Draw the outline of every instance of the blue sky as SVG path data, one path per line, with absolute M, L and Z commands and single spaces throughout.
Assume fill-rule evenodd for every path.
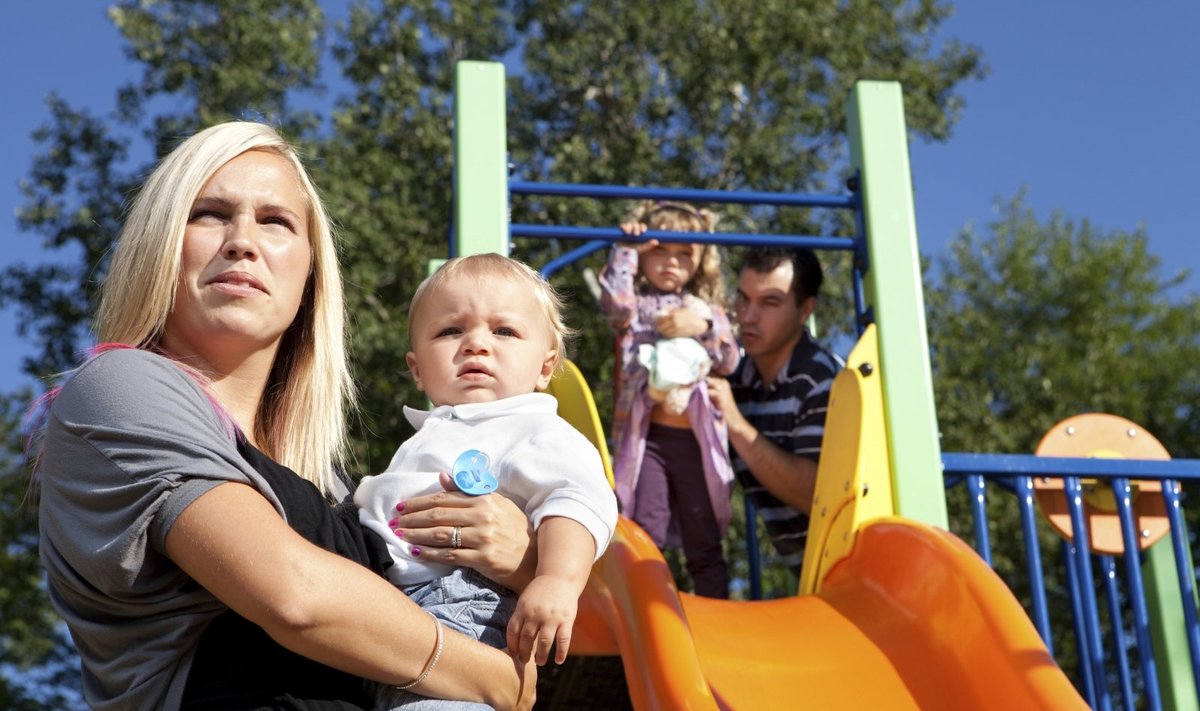
M 938 144 L 915 143 L 910 146 L 921 252 L 934 257 L 945 253 L 945 245 L 968 223 L 983 229 L 994 218 L 994 204 L 1027 189 L 1026 201 L 1044 220 L 1054 209 L 1077 221 L 1085 218 L 1103 230 L 1132 230 L 1144 224 L 1152 252 L 1163 260 L 1163 277 L 1185 268 L 1192 272 L 1185 292 L 1200 293 L 1200 253 L 1189 209 L 1197 185 L 1187 177 L 1200 160 L 1195 120 L 1200 104 L 1194 76 L 1200 64 L 1193 48 L 1195 27 L 1200 26 L 1200 4 L 1054 3 L 1012 0 L 1002 3 L 962 2 L 940 35 L 981 46 L 992 71 L 988 78 L 963 87 L 967 107 L 949 142 Z M 0 264 L 42 259 L 38 237 L 17 232 L 14 212 L 20 201 L 18 182 L 27 174 L 35 147 L 29 134 L 47 118 L 44 97 L 53 89 L 74 106 L 102 115 L 113 109 L 116 87 L 137 78 L 137 68 L 125 60 L 119 34 L 104 15 L 108 3 L 96 0 L 4 0 L 4 21 L 0 23 L 0 64 L 4 69 L 5 96 L 0 109 Z M 3 311 L 0 322 L 0 391 L 19 386 L 19 358 L 32 350 L 16 333 L 14 315 Z M 330 3 L 341 11 L 345 0 Z

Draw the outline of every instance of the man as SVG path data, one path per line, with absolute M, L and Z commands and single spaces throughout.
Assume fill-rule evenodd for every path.
M 747 252 L 739 277 L 735 313 L 745 356 L 729 380 L 709 378 L 710 398 L 726 417 L 735 475 L 757 508 L 774 545 L 792 572 L 798 575 L 802 563 L 830 389 L 842 361 L 815 343 L 804 326 L 814 308 L 823 277 L 821 264 L 809 249 L 760 248 Z

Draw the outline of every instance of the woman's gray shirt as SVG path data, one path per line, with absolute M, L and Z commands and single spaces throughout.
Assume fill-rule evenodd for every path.
M 217 485 L 230 481 L 251 484 L 283 514 L 280 502 L 265 481 L 239 454 L 230 423 L 223 420 L 215 403 L 189 375 L 167 358 L 142 350 L 118 349 L 96 356 L 72 375 L 50 406 L 37 476 L 40 486 L 40 552 L 53 605 L 68 623 L 82 660 L 85 700 L 96 709 L 178 708 L 198 640 L 208 622 L 227 608 L 187 576 L 165 555 L 165 538 L 183 509 Z

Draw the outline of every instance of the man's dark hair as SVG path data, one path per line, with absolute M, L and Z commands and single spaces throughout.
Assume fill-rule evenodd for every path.
M 791 261 L 793 268 L 793 278 L 791 289 L 799 306 L 806 298 L 818 296 L 823 280 L 823 271 L 820 262 L 812 250 L 805 248 L 794 249 L 778 247 L 759 247 L 749 249 L 743 254 L 742 269 L 749 269 L 761 273 L 771 272 L 787 261 Z

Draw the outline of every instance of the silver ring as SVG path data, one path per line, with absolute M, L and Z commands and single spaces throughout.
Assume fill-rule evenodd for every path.
M 451 540 L 451 545 L 455 550 L 461 547 L 461 526 L 455 526 L 452 531 Z

